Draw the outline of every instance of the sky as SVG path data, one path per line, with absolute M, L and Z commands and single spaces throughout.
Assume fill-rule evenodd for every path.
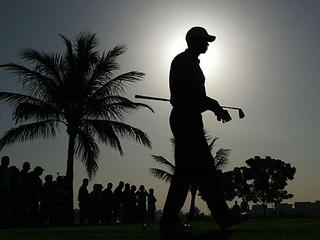
M 64 52 L 64 45 L 58 33 L 73 39 L 79 32 L 87 31 L 94 32 L 99 39 L 101 51 L 107 51 L 119 44 L 126 44 L 127 52 L 118 58 L 121 68 L 119 73 L 135 70 L 146 73 L 143 81 L 133 85 L 128 89 L 126 97 L 134 101 L 134 94 L 141 94 L 169 98 L 168 76 L 170 64 L 174 56 L 186 49 L 185 34 L 193 26 L 204 26 L 209 33 L 217 37 L 216 41 L 210 43 L 208 52 L 200 57 L 200 65 L 206 77 L 206 87 L 207 95 L 219 101 L 221 105 L 240 106 L 246 114 L 246 118 L 239 120 L 236 112 L 230 112 L 234 120 L 225 124 L 216 121 L 212 112 L 203 113 L 205 128 L 210 135 L 219 138 L 215 149 L 224 148 L 231 149 L 230 162 L 223 170 L 227 171 L 245 164 L 245 160 L 255 156 L 268 156 L 288 162 L 297 169 L 295 179 L 289 183 L 287 189 L 295 197 L 287 202 L 320 200 L 319 176 L 319 138 L 320 102 L 318 94 L 320 87 L 320 27 L 320 2 L 316 0 L 268 0 L 217 0 L 201 1 L 156 0 L 78 1 L 2 0 L 0 11 L 0 64 L 12 62 L 24 64 L 18 57 L 19 52 L 26 47 L 48 52 Z M 165 102 L 145 101 L 156 111 L 141 110 L 129 117 L 127 122 L 146 131 L 152 142 L 152 150 L 125 139 L 122 142 L 125 155 L 123 156 L 108 146 L 100 145 L 99 172 L 89 184 L 89 191 L 94 183 L 106 184 L 111 181 L 116 186 L 120 180 L 139 186 L 143 184 L 147 188 L 154 188 L 158 208 L 162 208 L 169 185 L 151 176 L 149 172 L 150 167 L 159 167 L 153 160 L 150 154 L 161 155 L 173 162 L 173 148 L 169 140 L 172 136 L 168 122 L 171 106 Z M 0 152 L 0 156 L 7 155 L 11 156 L 11 164 L 21 168 L 23 161 L 30 161 L 32 168 L 38 165 L 45 167 L 44 174 L 65 175 L 67 152 L 67 136 L 63 127 L 59 135 L 54 139 L 19 143 L 6 147 Z M 0 69 L 0 91 L 22 92 L 16 85 L 16 78 L 4 69 Z M 9 106 L 0 102 L 0 134 L 14 126 Z M 83 178 L 87 176 L 81 161 L 75 161 L 75 178 L 74 187 L 76 195 Z M 209 212 L 203 202 L 198 199 L 196 204 L 205 212 Z M 184 211 L 190 206 L 187 200 Z

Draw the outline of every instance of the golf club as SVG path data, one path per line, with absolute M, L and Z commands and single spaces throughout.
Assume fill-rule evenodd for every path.
M 145 99 L 149 100 L 166 101 L 170 102 L 169 101 L 171 100 L 165 98 L 153 97 L 142 95 L 135 95 L 135 98 Z M 229 109 L 237 110 L 239 114 L 239 118 L 241 119 L 245 117 L 245 115 L 242 109 L 240 108 L 228 106 L 221 106 L 222 108 Z

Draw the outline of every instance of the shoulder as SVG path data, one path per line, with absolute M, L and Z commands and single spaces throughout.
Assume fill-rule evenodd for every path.
M 172 64 L 176 64 L 188 62 L 189 58 L 188 54 L 186 52 L 182 52 L 175 57 L 174 58 L 172 61 Z

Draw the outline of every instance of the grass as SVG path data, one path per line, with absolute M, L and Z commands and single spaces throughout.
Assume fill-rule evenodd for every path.
M 216 224 L 212 221 L 196 221 L 192 223 L 194 229 L 186 231 L 178 231 L 175 235 L 168 238 L 161 236 L 158 230 L 159 226 L 157 223 L 149 225 L 146 229 L 143 229 L 141 224 L 86 226 L 58 227 L 32 228 L 6 229 L 0 230 L 0 239 L 7 240 L 96 240 L 128 240 L 157 240 L 164 239 L 205 240 L 209 239 L 226 240 L 320 240 L 320 219 L 299 218 L 301 219 L 251 219 L 240 225 L 234 226 L 224 233 L 221 232 Z

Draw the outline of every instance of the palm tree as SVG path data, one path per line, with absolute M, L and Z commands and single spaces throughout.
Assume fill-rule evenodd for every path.
M 153 111 L 148 105 L 134 102 L 120 95 L 125 93 L 125 87 L 129 84 L 142 80 L 144 73 L 132 71 L 115 76 L 115 71 L 119 69 L 117 57 L 125 52 L 125 46 L 119 45 L 109 51 L 100 53 L 97 49 L 98 42 L 95 34 L 88 32 L 79 33 L 73 41 L 60 34 L 65 46 L 65 53 L 46 53 L 31 49 L 24 49 L 19 56 L 27 63 L 34 66 L 30 68 L 13 63 L 5 64 L 0 66 L 17 75 L 18 82 L 27 93 L 0 92 L 0 100 L 10 104 L 13 110 L 13 119 L 18 126 L 6 131 L 0 140 L 0 150 L 8 145 L 41 137 L 45 139 L 55 137 L 60 125 L 65 125 L 69 139 L 68 146 L 66 176 L 67 184 L 72 196 L 72 208 L 73 206 L 73 194 L 74 158 L 79 157 L 84 165 L 90 179 L 96 174 L 98 167 L 99 148 L 95 138 L 109 146 L 116 149 L 123 155 L 123 151 L 119 137 L 128 137 L 150 148 L 151 143 L 147 135 L 141 130 L 129 125 L 124 122 L 128 114 L 141 108 L 148 108 Z
M 170 182 L 173 176 L 175 169 L 175 165 L 163 157 L 161 156 L 152 155 L 152 156 L 156 162 L 163 165 L 168 169 L 167 171 L 159 168 L 152 168 L 150 169 L 150 173 L 155 177 L 165 181 L 166 182 Z M 221 170 L 224 166 L 228 164 L 229 160 L 228 158 L 230 154 L 231 150 L 230 149 L 226 149 L 220 148 L 216 153 L 212 163 L 216 170 Z M 195 211 L 195 201 L 198 189 L 198 187 L 196 184 L 192 183 L 190 187 L 191 199 L 190 207 L 188 215 L 189 219 L 193 219 Z M 219 138 L 214 138 L 209 145 L 209 148 L 211 152 L 212 152 L 215 145 L 214 144 L 218 139 Z M 175 143 L 174 139 L 171 139 L 171 143 L 176 144 Z M 210 139 L 210 137 L 207 137 L 208 142 Z

